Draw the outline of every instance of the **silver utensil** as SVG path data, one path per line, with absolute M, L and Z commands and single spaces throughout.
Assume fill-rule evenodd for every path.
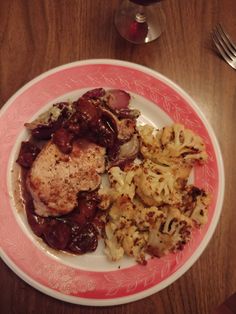
M 215 28 L 213 29 L 212 34 L 212 38 L 215 45 L 219 52 L 223 58 L 232 68 L 236 69 L 236 45 L 232 40 L 230 37 L 224 30 L 220 24 L 217 24 Z

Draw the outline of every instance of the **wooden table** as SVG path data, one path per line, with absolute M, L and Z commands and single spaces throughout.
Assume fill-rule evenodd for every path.
M 166 30 L 158 40 L 146 45 L 134 45 L 127 42 L 118 35 L 113 24 L 114 12 L 119 3 L 117 0 L 3 0 L 0 3 L 0 107 L 4 104 L 10 96 L 31 79 L 45 71 L 59 65 L 78 60 L 94 58 L 112 58 L 130 61 L 144 65 L 160 72 L 178 84 L 191 95 L 209 120 L 218 138 L 223 154 L 226 176 L 226 186 L 223 210 L 218 226 L 210 243 L 202 255 L 190 270 L 174 283 L 158 293 L 139 301 L 110 308 L 88 307 L 64 303 L 39 292 L 20 279 L 1 261 L 0 276 L 1 280 L 0 313 L 125 313 L 173 313 L 177 314 L 210 313 L 229 296 L 236 291 L 236 211 L 234 207 L 236 202 L 236 175 L 234 157 L 236 153 L 235 136 L 236 106 L 236 73 L 212 49 L 210 33 L 215 24 L 220 21 L 236 41 L 236 0 L 166 0 L 163 5 L 167 20 Z

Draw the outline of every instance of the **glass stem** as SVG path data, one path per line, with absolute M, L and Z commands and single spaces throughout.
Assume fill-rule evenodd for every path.
M 139 5 L 138 8 L 138 12 L 136 14 L 135 18 L 136 22 L 141 23 L 147 22 L 146 21 L 146 17 L 144 7 L 141 5 Z

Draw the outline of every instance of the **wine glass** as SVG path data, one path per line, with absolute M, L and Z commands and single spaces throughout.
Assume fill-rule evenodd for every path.
M 147 43 L 156 39 L 160 36 L 164 29 L 165 20 L 165 16 L 161 8 L 161 0 L 123 0 L 122 4 L 116 12 L 115 17 L 115 24 L 118 31 L 122 37 L 131 42 L 136 44 L 143 43 Z

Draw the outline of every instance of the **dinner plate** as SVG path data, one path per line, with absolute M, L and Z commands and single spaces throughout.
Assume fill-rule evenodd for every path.
M 177 85 L 162 75 L 146 67 L 124 61 L 101 59 L 74 62 L 55 68 L 37 77 L 20 89 L 3 107 L 0 113 L 0 156 L 1 174 L 0 178 L 1 206 L 0 216 L 1 222 L 0 237 L 1 255 L 6 264 L 20 277 L 32 286 L 44 293 L 64 301 L 85 305 L 101 306 L 122 304 L 141 299 L 159 291 L 172 283 L 185 273 L 199 257 L 207 245 L 216 227 L 221 211 L 224 192 L 224 172 L 222 158 L 219 146 L 213 131 L 203 114 L 193 100 Z M 209 159 L 203 166 L 196 166 L 191 178 L 198 187 L 203 188 L 211 194 L 208 223 L 203 227 L 194 231 L 192 239 L 182 250 L 176 253 L 172 253 L 160 258 L 150 258 L 145 266 L 136 264 L 132 258 L 125 257 L 122 261 L 114 263 L 108 261 L 103 253 L 103 245 L 101 240 L 97 250 L 93 253 L 80 256 L 57 252 L 49 248 L 33 234 L 27 223 L 24 213 L 19 208 L 15 194 L 15 179 L 16 159 L 21 141 L 28 136 L 24 128 L 24 123 L 32 120 L 55 102 L 76 99 L 86 91 L 98 87 L 122 89 L 128 91 L 132 96 L 131 106 L 141 110 L 141 116 L 138 123 L 147 123 L 160 127 L 175 122 L 181 123 L 198 134 L 204 139 Z

